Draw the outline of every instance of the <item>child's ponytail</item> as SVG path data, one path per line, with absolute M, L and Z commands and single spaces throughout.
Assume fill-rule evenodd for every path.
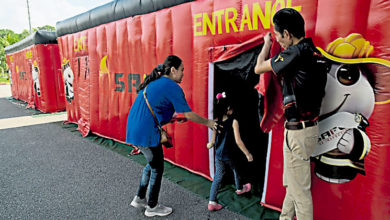
M 226 92 L 221 92 L 223 93 L 218 93 L 216 96 L 215 111 L 214 109 L 215 117 L 220 125 L 221 121 L 222 123 L 222 119 L 225 114 L 227 114 L 227 111 L 232 107 L 231 105 L 230 98 L 227 97 Z

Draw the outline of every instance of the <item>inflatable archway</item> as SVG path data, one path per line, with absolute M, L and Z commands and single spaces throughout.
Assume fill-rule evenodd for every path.
M 59 52 L 55 32 L 41 31 L 37 31 L 21 41 L 5 48 L 7 62 L 10 71 L 11 91 L 14 98 L 27 102 L 27 107 L 35 108 L 43 112 L 53 112 L 65 110 L 64 93 L 60 65 Z
M 230 63 L 240 67 L 240 57 L 250 59 L 251 55 L 246 53 L 261 47 L 264 34 L 272 30 L 272 16 L 279 8 L 292 7 L 301 12 L 306 21 L 306 35 L 311 37 L 334 67 L 329 77 L 333 77 L 336 85 L 327 85 L 327 88 L 338 88 L 340 93 L 348 90 L 336 83 L 341 82 L 356 90 L 348 91 L 348 99 L 338 113 L 354 120 L 335 125 L 340 130 L 331 130 L 329 134 L 337 133 L 337 137 L 326 139 L 332 140 L 347 133 L 352 135 L 363 150 L 355 161 L 347 155 L 336 163 L 330 155 L 323 155 L 334 150 L 331 146 L 329 151 L 314 155 L 312 185 L 315 219 L 384 219 L 390 215 L 390 181 L 388 175 L 390 165 L 388 161 L 390 140 L 387 134 L 389 123 L 389 68 L 390 52 L 389 48 L 390 2 L 378 0 L 345 1 L 333 0 L 245 0 L 241 1 L 227 0 L 202 0 L 198 1 L 144 1 L 140 2 L 116 1 L 72 18 L 57 23 L 57 32 L 65 84 L 66 102 L 69 121 L 77 123 L 82 134 L 86 135 L 90 132 L 121 141 L 125 140 L 126 120 L 128 111 L 136 96 L 135 89 L 147 74 L 169 54 L 176 54 L 184 60 L 185 74 L 182 86 L 192 110 L 204 116 L 212 117 L 212 104 L 215 88 L 220 88 L 221 72 Z M 280 208 L 284 197 L 284 190 L 282 186 L 282 153 L 283 131 L 278 85 L 271 74 L 264 74 L 256 88 L 264 95 L 264 116 L 261 121 L 262 129 L 270 134 L 268 145 L 258 144 L 252 149 L 267 149 L 267 163 L 262 201 L 264 205 Z M 175 149 L 165 151 L 167 160 L 208 178 L 213 175 L 212 153 L 205 148 L 208 138 L 208 130 L 194 123 L 170 125 L 169 130 L 174 135 Z M 327 171 L 327 166 L 339 163 L 338 171 L 345 167 L 361 171 L 344 177 Z M 354 92 L 364 91 L 353 85 L 362 85 L 371 101 L 363 104 L 368 109 L 358 109 L 363 103 Z M 253 72 L 249 71 L 239 75 L 251 85 Z M 340 69 L 342 73 L 354 73 L 353 77 L 344 82 Z M 281 49 L 275 44 L 272 49 L 275 54 Z M 333 95 L 338 96 L 329 89 L 326 94 Z M 328 113 L 332 110 L 324 109 L 322 113 Z M 260 169 L 258 175 L 264 175 L 264 171 Z M 363 121 L 370 125 L 362 126 Z M 245 70 L 251 69 L 246 65 Z

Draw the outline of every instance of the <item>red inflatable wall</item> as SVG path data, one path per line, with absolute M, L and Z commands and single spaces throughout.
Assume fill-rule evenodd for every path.
M 60 62 L 58 45 L 54 44 L 37 44 L 16 52 L 12 53 L 6 55 L 7 61 L 11 74 L 11 91 L 14 98 L 22 100 L 28 103 L 27 107 L 35 108 L 43 112 L 53 112 L 65 110 L 64 91 L 62 79 L 62 73 L 60 67 Z
M 306 21 L 306 35 L 313 38 L 317 46 L 326 51 L 329 44 L 338 38 L 344 38 L 351 34 L 358 34 L 375 49 L 368 57 L 381 59 L 378 65 L 367 65 L 368 73 L 375 82 L 372 89 L 375 93 L 375 106 L 369 117 L 369 126 L 366 131 L 371 143 L 371 149 L 365 160 L 366 176 L 358 174 L 351 182 L 339 184 L 326 182 L 320 179 L 313 173 L 312 180 L 315 219 L 384 219 L 390 217 L 390 200 L 389 161 L 390 154 L 389 150 L 390 140 L 388 135 L 389 119 L 389 68 L 384 61 L 390 60 L 389 30 L 390 22 L 390 2 L 377 0 L 346 1 L 326 0 L 245 0 L 241 1 L 229 0 L 202 0 L 180 5 L 148 14 L 127 18 L 58 38 L 65 84 L 65 91 L 68 120 L 78 124 L 83 136 L 90 132 L 124 142 L 125 137 L 127 114 L 136 96 L 136 88 L 146 75 L 169 54 L 175 54 L 183 59 L 185 68 L 182 86 L 191 109 L 206 118 L 211 110 L 207 104 L 211 101 L 209 79 L 210 63 L 225 60 L 261 43 L 265 33 L 272 30 L 272 15 L 279 9 L 285 7 L 293 7 L 301 12 Z M 210 178 L 209 152 L 205 146 L 208 139 L 208 129 L 194 123 L 189 123 L 170 125 L 169 132 L 173 134 L 175 147 L 165 151 L 166 158 L 176 164 L 206 177 Z M 278 116 L 278 94 L 273 94 L 274 100 L 266 99 L 267 116 L 262 123 L 264 129 L 271 132 L 267 163 L 266 179 L 262 203 L 280 209 L 284 196 L 284 189 L 282 185 L 282 167 L 283 119 Z M 269 98 L 269 91 L 273 81 L 265 74 L 258 88 Z M 361 60 L 362 63 L 376 63 L 375 59 Z M 278 52 L 280 48 L 274 44 L 273 51 Z M 353 60 L 355 65 L 360 60 Z
M 388 77 L 390 72 L 390 45 L 387 39 L 390 32 L 385 28 L 390 26 L 390 1 L 337 1 L 319 0 L 317 8 L 302 8 L 302 12 L 308 22 L 315 22 L 313 36 L 316 45 L 324 50 L 338 38 L 342 38 L 343 42 L 337 42 L 333 45 L 343 44 L 356 46 L 355 51 L 359 52 L 359 45 L 354 43 L 351 36 L 363 35 L 365 45 L 371 44 L 373 50 L 368 58 L 353 55 L 345 60 L 340 60 L 340 63 L 350 63 L 354 65 L 360 65 L 361 71 L 374 79 L 371 90 L 376 99 L 372 102 L 373 110 L 368 119 L 369 125 L 366 129 L 366 133 L 371 143 L 371 148 L 364 160 L 365 175 L 358 174 L 350 181 L 343 183 L 330 183 L 319 178 L 314 172 L 314 168 L 317 164 L 312 163 L 312 188 L 314 207 L 314 219 L 386 219 L 390 217 L 390 179 L 387 174 L 390 170 L 388 161 L 390 142 L 388 134 L 389 126 L 389 81 Z M 282 175 L 283 118 L 272 128 L 272 135 L 268 158 L 267 176 L 262 201 L 266 205 L 281 208 L 285 192 L 282 186 Z M 359 111 L 352 111 L 352 109 L 363 109 L 368 97 L 363 95 L 361 98 L 347 104 L 349 106 L 344 109 L 345 112 L 360 113 Z M 307 20 L 306 13 L 317 14 L 315 20 Z M 343 127 L 344 120 L 338 124 Z M 324 101 L 323 105 L 331 105 Z M 327 90 L 327 95 L 333 91 Z M 355 93 L 360 94 L 355 90 L 351 94 Z

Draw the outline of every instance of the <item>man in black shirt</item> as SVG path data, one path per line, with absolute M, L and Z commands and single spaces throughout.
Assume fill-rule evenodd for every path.
M 320 52 L 315 47 L 310 37 L 305 39 L 304 18 L 295 10 L 290 8 L 286 8 L 278 11 L 273 18 L 275 38 L 284 50 L 279 54 L 267 60 L 272 43 L 270 33 L 265 35 L 263 48 L 258 57 L 255 69 L 255 74 L 261 74 L 266 72 L 273 71 L 281 82 L 282 88 L 284 115 L 286 119 L 285 126 L 283 150 L 284 161 L 283 180 L 283 184 L 286 189 L 286 193 L 280 217 L 280 220 L 293 219 L 295 214 L 298 220 L 313 219 L 313 208 L 311 192 L 311 180 L 310 157 L 317 143 L 318 137 L 318 130 L 317 121 L 320 111 L 321 103 L 325 92 L 326 78 L 326 73 L 318 63 L 316 54 Z

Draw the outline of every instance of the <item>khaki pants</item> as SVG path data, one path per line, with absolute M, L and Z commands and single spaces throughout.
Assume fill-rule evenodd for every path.
M 286 189 L 286 193 L 282 208 L 282 212 L 280 216 L 280 220 L 292 220 L 296 214 L 298 220 L 313 220 L 313 207 L 311 191 L 311 180 L 310 157 L 317 143 L 318 137 L 318 126 L 311 127 L 299 130 L 289 130 L 285 129 L 284 136 L 285 137 L 283 146 L 284 160 L 283 184 Z

